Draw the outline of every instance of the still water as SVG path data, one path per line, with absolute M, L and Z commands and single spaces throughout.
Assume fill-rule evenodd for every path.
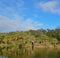
M 54 49 L 40 49 L 42 48 L 37 49 L 33 49 L 25 48 L 27 49 L 23 48 L 21 49 L 0 49 L 0 58 L 60 58 L 60 50 Z

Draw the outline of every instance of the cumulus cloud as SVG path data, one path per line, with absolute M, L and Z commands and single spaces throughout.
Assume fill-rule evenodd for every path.
M 57 0 L 50 0 L 52 1 L 42 2 L 38 2 L 37 4 L 38 8 L 43 10 L 44 11 L 53 13 L 57 13 L 60 14 L 60 12 L 59 1 Z
M 18 16 L 17 16 L 13 19 L 9 19 L 8 17 L 1 15 L 0 16 L 0 32 L 6 32 L 19 30 L 23 30 L 36 29 L 36 27 L 41 26 L 41 25 L 38 21 L 37 23 L 33 21 L 33 20 L 29 18 L 25 20 L 24 20 Z M 18 18 L 17 19 L 17 17 L 18 17 Z M 15 20 L 15 18 L 16 18 L 16 19 Z
M 43 24 L 37 21 L 37 22 L 30 18 L 24 19 L 24 17 L 22 16 L 20 16 L 20 14 L 27 15 L 23 12 L 26 12 L 27 7 L 26 9 L 24 2 L 25 4 L 25 1 L 21 0 L 0 0 L 0 32 L 6 32 L 19 30 L 23 30 L 36 29 L 39 27 L 40 29 L 40 26 L 44 25 Z M 36 14 L 35 16 L 37 17 Z
M 12 28 L 12 32 L 13 30 L 17 30 L 17 29 L 19 26 L 18 27 L 19 21 L 18 19 L 12 20 L 7 17 L 0 15 L 0 31 L 3 31 L 1 32 L 6 31 L 10 31 Z

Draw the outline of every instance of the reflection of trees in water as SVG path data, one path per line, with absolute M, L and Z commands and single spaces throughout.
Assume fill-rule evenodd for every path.
M 3 54 L 2 49 L 0 46 L 0 55 L 2 55 Z
M 48 49 L 49 50 L 43 49 L 39 50 L 35 51 L 35 52 L 32 56 L 32 58 L 60 58 L 60 51 L 59 51 L 55 49 L 50 50 Z
M 58 58 L 60 58 L 60 51 L 55 50 L 57 49 L 53 50 L 48 50 L 50 49 L 46 50 L 48 49 L 35 49 L 33 50 L 28 48 L 16 49 L 18 50 L 14 49 L 16 50 L 12 49 L 14 50 L 10 49 L 7 49 L 9 50 L 5 49 L 6 51 L 7 52 L 2 51 L 4 50 L 0 48 L 0 55 L 4 55 L 5 52 L 5 55 L 9 58 L 53 58 L 51 57 L 55 58 L 53 57 Z
M 57 58 L 59 58 L 60 56 L 60 51 L 58 51 L 57 56 Z
M 16 51 L 16 56 L 19 58 L 26 58 L 30 57 L 30 56 L 32 52 L 32 50 L 29 51 L 29 50 L 22 48 L 23 49 L 18 49 L 20 50 Z
M 13 48 L 7 48 L 9 49 L 6 48 L 2 49 L 1 47 L 0 49 L 0 55 L 4 55 L 4 54 L 9 58 L 10 56 L 16 58 L 29 58 L 32 52 L 32 50 L 29 50 L 28 48 L 28 50 L 24 48 L 20 49 L 15 50 L 17 49 L 13 50 L 11 49 Z M 4 51 L 5 51 L 5 52 L 4 53 Z

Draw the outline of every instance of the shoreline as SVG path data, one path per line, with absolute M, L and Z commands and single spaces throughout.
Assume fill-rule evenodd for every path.
M 52 49 L 56 49 L 54 48 L 59 49 L 60 49 L 60 43 L 58 46 L 57 44 L 55 48 L 53 45 L 34 45 L 33 49 L 34 48 L 43 48 Z M 32 46 L 30 45 L 28 46 L 24 47 L 26 48 L 32 48 Z

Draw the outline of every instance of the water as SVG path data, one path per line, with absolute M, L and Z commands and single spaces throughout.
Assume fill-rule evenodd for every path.
M 45 49 L 47 48 L 43 49 L 32 49 L 28 48 L 16 49 L 8 49 L 4 48 L 6 49 L 0 49 L 0 58 L 60 58 L 60 50 L 54 49 Z

